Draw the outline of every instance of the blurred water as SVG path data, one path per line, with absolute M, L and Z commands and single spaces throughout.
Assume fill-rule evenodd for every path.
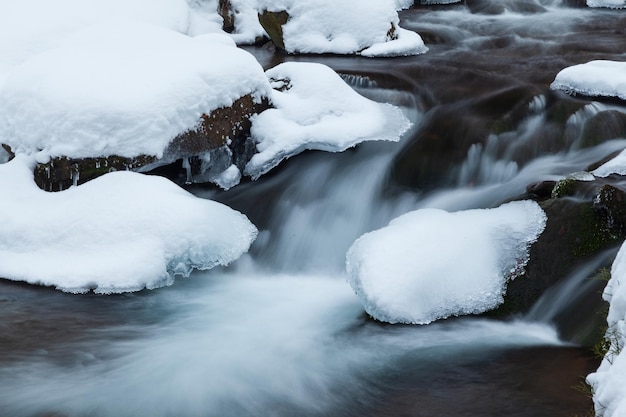
M 447 320 L 426 326 L 388 326 L 369 320 L 344 278 L 345 250 L 362 234 L 382 226 L 401 213 L 427 206 L 455 210 L 494 206 L 523 193 L 530 182 L 563 177 L 626 147 L 626 139 L 616 139 L 583 151 L 572 145 L 553 153 L 539 151 L 523 161 L 518 158 L 519 142 L 542 133 L 546 119 L 545 103 L 539 94 L 528 104 L 531 114 L 511 132 L 494 132 L 485 143 L 472 145 L 459 165 L 448 172 L 451 185 L 423 192 L 396 188 L 390 180 L 390 165 L 436 108 L 458 100 L 459 96 L 490 93 L 481 76 L 496 86 L 522 81 L 545 85 L 557 68 L 578 60 L 616 53 L 607 34 L 619 20 L 606 12 L 559 7 L 560 1 L 482 1 L 487 7 L 477 11 L 463 4 L 444 9 L 417 8 L 403 12 L 403 25 L 429 35 L 431 52 L 421 57 L 378 60 L 349 57 L 283 57 L 259 49 L 254 51 L 267 66 L 281 60 L 319 60 L 345 74 L 344 79 L 369 98 L 400 105 L 415 125 L 401 144 L 369 143 L 341 154 L 307 153 L 284 163 L 278 172 L 226 192 L 193 188 L 198 196 L 218 199 L 245 213 L 262 231 L 250 253 L 228 268 L 196 273 L 168 288 L 119 296 L 74 296 L 13 283 L 0 282 L 0 417 L 59 416 L 395 416 L 569 416 L 583 413 L 590 401 L 570 388 L 598 364 L 582 350 L 560 341 L 549 321 L 562 312 L 566 300 L 559 296 L 539 306 L 526 320 L 500 321 L 472 318 Z M 589 115 L 583 112 L 569 124 L 579 133 Z M 602 46 L 595 46 L 600 32 L 606 41 Z

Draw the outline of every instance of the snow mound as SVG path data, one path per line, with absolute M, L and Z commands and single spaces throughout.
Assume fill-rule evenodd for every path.
M 396 218 L 387 227 L 368 233 L 357 239 L 348 252 L 346 264 L 350 284 L 360 299 L 367 313 L 378 320 L 391 323 L 427 324 L 435 320 L 452 316 L 480 313 L 494 308 L 503 302 L 507 282 L 521 273 L 528 260 L 528 249 L 545 228 L 546 216 L 537 203 L 529 201 L 507 203 L 495 209 L 481 209 L 450 213 L 437 209 L 418 210 Z
M 17 156 L 14 160 L 0 166 L 0 216 L 3 220 L 0 224 L 0 277 L 7 279 L 55 287 L 66 292 L 81 293 L 93 290 L 98 293 L 117 293 L 171 285 L 175 275 L 188 276 L 193 268 L 206 269 L 230 263 L 246 252 L 256 236 L 257 230 L 244 215 L 216 202 L 196 198 L 164 178 L 128 172 L 109 173 L 86 184 L 56 193 L 43 192 L 34 184 L 32 172 L 33 160 L 24 156 Z
M 569 94 L 577 94 L 594 97 L 611 97 L 626 100 L 626 62 L 620 62 L 604 60 L 596 60 L 583 64 L 575 65 L 564 69 L 558 73 L 554 81 L 551 85 L 552 89 L 564 91 Z
M 608 328 L 605 338 L 610 342 L 610 346 L 598 370 L 587 377 L 588 383 L 592 386 L 595 409 L 604 417 L 620 417 L 626 415 L 626 355 L 623 350 L 626 345 L 626 243 L 621 247 L 611 268 L 611 277 L 603 293 L 603 297 L 610 305 L 607 320 Z
M 0 84 L 2 83 L 3 73 L 32 56 L 58 46 L 70 36 L 76 32 L 92 25 L 115 19 L 126 19 L 139 20 L 183 33 L 194 35 L 204 32 L 220 32 L 221 22 L 216 12 L 217 0 L 210 0 L 201 5 L 196 3 L 201 0 L 191 1 L 193 7 L 184 0 L 30 0 L 28 1 L 0 1 L 0 38 L 12 40 L 8 42 L 0 42 Z M 212 7 L 213 13 L 208 13 L 202 9 Z
M 586 4 L 589 7 L 600 7 L 618 9 L 626 8 L 626 0 L 587 0 Z
M 198 126 L 201 115 L 219 107 L 228 106 L 244 95 L 251 94 L 258 99 L 269 94 L 271 89 L 261 67 L 252 55 L 238 48 L 222 35 L 205 35 L 196 39 L 150 24 L 133 21 L 120 21 L 94 26 L 79 32 L 61 46 L 35 56 L 13 69 L 0 93 L 0 142 L 10 145 L 16 153 L 33 153 L 41 150 L 49 156 L 94 157 L 115 155 L 132 157 L 144 154 L 161 157 L 169 142 L 179 134 Z
M 343 151 L 364 141 L 371 140 L 398 141 L 411 124 L 398 107 L 387 104 L 380 104 L 361 96 L 351 88 L 331 69 L 325 65 L 312 63 L 283 63 L 265 72 L 275 89 L 272 93 L 271 100 L 275 107 L 253 117 L 251 133 L 256 145 L 258 153 L 254 155 L 245 168 L 245 174 L 257 178 L 279 164 L 282 160 L 308 149 L 335 152 Z
M 233 38 L 239 42 L 252 42 L 256 36 L 264 32 L 258 21 L 257 14 L 266 10 L 276 12 L 286 10 L 290 17 L 288 21 L 283 27 L 284 48 L 291 53 L 326 53 L 351 54 L 363 51 L 365 56 L 380 56 L 413 55 L 424 53 L 428 50 L 420 36 L 413 32 L 402 30 L 399 26 L 398 8 L 406 7 L 410 3 L 405 0 L 344 0 L 340 2 L 332 0 L 311 0 L 307 1 L 291 0 L 230 0 L 235 11 L 236 33 Z M 392 40 L 389 35 L 392 25 L 396 28 L 398 39 Z M 355 10 L 358 10 L 358 18 L 354 18 Z

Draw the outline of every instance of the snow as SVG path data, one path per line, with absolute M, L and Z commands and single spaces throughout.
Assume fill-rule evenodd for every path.
M 587 0 L 587 6 L 590 7 L 599 7 L 612 8 L 617 9 L 626 8 L 626 0 Z
M 241 43 L 249 43 L 264 32 L 258 21 L 257 14 L 265 10 L 272 11 L 287 11 L 290 17 L 288 21 L 283 27 L 284 48 L 290 53 L 326 53 L 351 54 L 366 51 L 365 56 L 381 56 L 412 55 L 424 53 L 428 50 L 417 33 L 400 30 L 397 9 L 408 6 L 407 0 L 346 0 L 339 2 L 332 0 L 299 1 L 294 0 L 231 0 L 235 13 L 235 30 L 234 39 Z M 393 25 L 401 36 L 386 47 L 382 46 L 389 41 L 388 33 Z M 355 10 L 358 10 L 358 19 L 354 18 Z
M 256 143 L 257 151 L 245 168 L 245 174 L 257 178 L 279 164 L 282 160 L 308 149 L 313 149 L 334 152 L 343 151 L 363 141 L 372 140 L 398 141 L 403 133 L 410 127 L 410 123 L 399 108 L 386 104 L 377 103 L 361 96 L 351 88 L 331 69 L 325 65 L 313 63 L 285 63 L 268 70 L 266 74 L 275 89 L 272 93 L 271 100 L 276 108 L 267 110 L 253 117 L 251 134 Z
M 0 85 L 6 73 L 14 66 L 37 54 L 59 45 L 75 33 L 92 25 L 116 19 L 137 20 L 150 23 L 183 33 L 194 35 L 206 32 L 218 32 L 221 28 L 221 21 L 215 12 L 207 14 L 206 10 L 216 10 L 216 0 L 204 1 L 201 5 L 199 0 L 192 1 L 195 6 L 189 6 L 186 0 L 56 0 L 52 2 L 48 0 L 31 0 L 27 1 L 0 1 L 0 37 L 11 42 L 0 42 Z
M 56 193 L 43 192 L 34 184 L 32 170 L 34 160 L 20 155 L 8 163 L 0 165 L 0 193 L 3 197 L 0 212 L 0 277 L 7 279 L 55 287 L 65 292 L 80 293 L 93 289 L 96 293 L 115 293 L 160 287 L 172 283 L 175 275 L 188 276 L 193 268 L 206 269 L 230 263 L 246 252 L 256 236 L 257 230 L 244 215 L 216 202 L 197 198 L 163 178 L 124 171 L 107 174 L 80 186 Z
M 622 100 L 626 100 L 626 62 L 620 62 L 604 60 L 596 60 L 583 64 L 575 65 L 564 69 L 558 73 L 554 81 L 551 85 L 552 89 L 564 91 L 569 94 L 577 94 L 595 97 L 597 96 L 618 98 Z
M 3 89 L 0 89 L 0 143 L 7 143 L 17 153 L 32 153 L 42 150 L 48 156 L 89 157 L 116 155 L 131 157 L 144 154 L 162 157 L 168 143 L 179 134 L 197 126 L 201 115 L 219 107 L 227 106 L 240 97 L 250 93 L 258 99 L 269 94 L 271 89 L 261 67 L 252 55 L 238 48 L 221 34 L 207 35 L 195 39 L 161 27 L 135 21 L 118 21 L 93 26 L 77 33 L 61 46 L 34 56 L 12 70 Z
M 611 268 L 611 277 L 603 293 L 603 298 L 610 303 L 607 319 L 608 329 L 606 335 L 607 340 L 610 341 L 610 347 L 598 370 L 587 377 L 587 381 L 592 387 L 594 393 L 593 397 L 595 408 L 598 414 L 604 417 L 620 417 L 626 415 L 626 354 L 622 353 L 626 342 L 626 243 L 621 247 Z
M 592 174 L 598 177 L 607 177 L 613 174 L 626 175 L 626 150 L 623 150 L 622 152 L 593 171 L 592 170 Z
M 386 227 L 366 234 L 359 238 L 348 251 L 346 265 L 350 284 L 360 299 L 367 313 L 378 320 L 391 323 L 427 324 L 433 321 L 451 316 L 481 313 L 494 308 L 503 302 L 507 281 L 522 273 L 528 258 L 528 249 L 545 228 L 546 216 L 537 203 L 530 201 L 520 201 L 506 204 L 494 209 L 479 209 L 450 213 L 437 209 L 424 209 L 411 212 L 397 218 Z

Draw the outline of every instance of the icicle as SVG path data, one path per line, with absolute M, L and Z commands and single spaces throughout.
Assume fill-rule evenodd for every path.
M 184 157 L 182 161 L 183 161 L 182 165 L 183 167 L 186 171 L 186 179 L 185 184 L 192 184 L 193 180 L 191 169 L 191 165 L 188 157 Z

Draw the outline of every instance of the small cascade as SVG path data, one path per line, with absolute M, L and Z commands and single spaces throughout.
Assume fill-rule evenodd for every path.
M 567 277 L 544 293 L 527 314 L 525 318 L 530 321 L 552 324 L 556 326 L 562 339 L 568 342 L 585 345 L 592 345 L 602 337 L 606 315 L 607 304 L 601 299 L 601 294 L 607 282 L 597 278 L 603 268 L 609 269 L 618 249 L 614 248 L 596 255 L 578 267 Z

